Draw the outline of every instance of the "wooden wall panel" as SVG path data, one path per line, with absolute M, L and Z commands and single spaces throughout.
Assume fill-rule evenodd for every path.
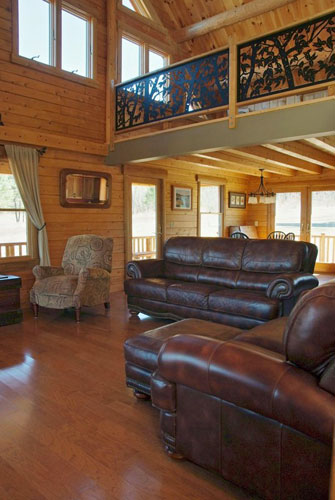
M 96 17 L 98 65 L 96 80 L 98 84 L 97 88 L 72 81 L 68 79 L 12 62 L 11 57 L 12 45 L 11 0 L 2 0 L 0 10 L 0 62 L 1 68 L 0 111 L 4 125 L 14 127 L 22 127 L 26 129 L 42 131 L 62 136 L 78 138 L 99 142 L 104 142 L 105 134 L 105 107 L 106 49 L 105 0 L 98 0 L 93 3 L 83 0 L 71 0 L 71 4 L 81 8 Z

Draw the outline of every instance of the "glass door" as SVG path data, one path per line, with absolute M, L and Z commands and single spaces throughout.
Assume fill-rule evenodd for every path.
M 305 204 L 305 198 L 302 190 L 297 191 L 283 192 L 276 192 L 276 201 L 274 207 L 274 222 L 272 225 L 274 231 L 281 231 L 286 234 L 294 232 L 295 240 L 304 240 L 306 237 L 303 205 Z
M 160 179 L 147 179 L 143 178 L 127 177 L 126 184 L 126 260 L 138 260 L 159 258 L 161 254 L 162 242 L 162 187 Z
M 310 241 L 318 246 L 317 269 L 319 271 L 335 271 L 335 190 L 312 190 L 310 200 L 310 219 L 307 224 L 307 228 Z

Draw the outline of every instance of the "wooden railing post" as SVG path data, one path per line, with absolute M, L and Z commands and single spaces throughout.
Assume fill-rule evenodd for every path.
M 237 60 L 237 51 L 236 36 L 232 35 L 229 40 L 229 108 L 228 112 L 229 116 L 229 128 L 236 128 L 237 101 L 237 81 L 238 77 L 237 73 L 238 69 Z
M 319 258 L 320 262 L 325 262 L 325 247 L 326 237 L 325 233 L 321 233 L 320 238 L 320 243 L 319 248 L 320 254 Z

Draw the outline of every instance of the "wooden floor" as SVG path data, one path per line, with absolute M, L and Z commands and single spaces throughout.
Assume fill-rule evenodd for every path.
M 166 322 L 142 316 L 129 319 L 123 294 L 112 294 L 112 309 L 106 312 L 103 307 L 84 309 L 80 325 L 74 322 L 74 313 L 42 309 L 36 321 L 29 310 L 24 312 L 24 323 L 0 328 L 0 500 L 37 500 L 44 499 L 89 500 L 218 500 L 255 498 L 215 475 L 189 462 L 175 462 L 164 453 L 159 436 L 159 415 L 149 402 L 137 401 L 125 386 L 123 351 L 123 343 L 126 338 Z

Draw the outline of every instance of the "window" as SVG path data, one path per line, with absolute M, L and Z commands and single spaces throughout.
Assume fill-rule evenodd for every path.
M 13 58 L 15 62 L 19 62 L 46 70 L 50 66 L 56 72 L 60 70 L 87 78 L 93 78 L 93 31 L 94 19 L 89 15 L 79 10 L 67 3 L 56 0 L 13 0 L 14 9 L 14 18 L 18 18 L 17 33 L 13 35 Z M 26 58 L 28 61 L 21 60 Z M 17 17 L 15 15 L 17 9 Z
M 200 194 L 199 212 L 200 236 L 205 237 L 218 237 L 222 236 L 223 195 L 223 187 L 219 185 L 203 185 L 199 184 Z
M 121 42 L 121 49 L 122 53 L 121 62 L 121 81 L 125 81 L 136 78 L 146 73 L 158 70 L 166 66 L 169 61 L 169 56 L 157 49 L 151 47 L 147 44 L 134 38 L 130 35 L 123 35 Z
M 50 65 L 52 64 L 51 22 L 52 12 L 50 2 L 42 0 L 19 0 L 18 16 L 19 30 L 19 48 L 18 52 L 21 56 Z M 38 29 L 33 29 L 34 26 L 38 26 Z
M 122 66 L 121 75 L 122 81 L 130 80 L 137 77 L 142 73 L 141 68 L 141 45 L 135 42 L 122 36 Z
M 28 256 L 28 226 L 27 215 L 13 177 L 11 174 L 0 174 L 0 225 L 1 229 L 0 236 L 0 258 L 24 256 Z
M 122 5 L 134 11 L 136 11 L 136 10 L 132 2 L 130 1 L 132 0 L 122 0 Z

